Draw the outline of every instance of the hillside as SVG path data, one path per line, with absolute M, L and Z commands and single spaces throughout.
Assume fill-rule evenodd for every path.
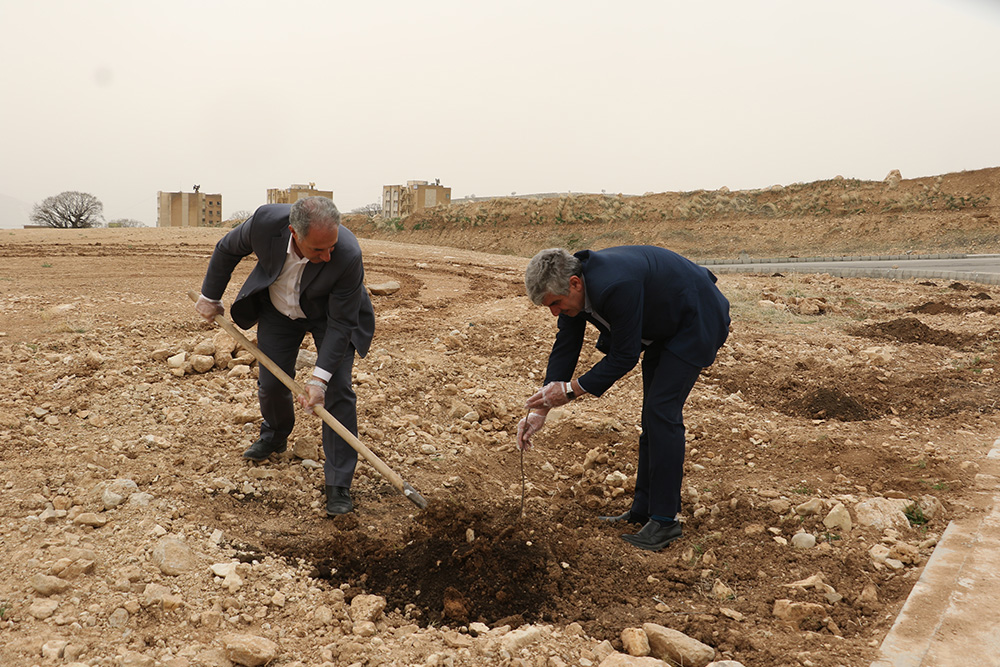
M 746 191 L 709 191 L 650 193 L 641 196 L 603 195 L 569 195 L 548 199 L 502 198 L 423 211 L 399 220 L 381 220 L 352 216 L 348 224 L 366 237 L 411 243 L 449 245 L 492 253 L 526 255 L 544 247 L 593 248 L 630 244 L 660 244 L 695 259 L 734 258 L 744 251 L 754 257 L 949 252 L 990 253 L 1000 251 L 1000 167 L 913 179 L 900 179 L 891 174 L 883 181 L 864 181 L 842 178 Z

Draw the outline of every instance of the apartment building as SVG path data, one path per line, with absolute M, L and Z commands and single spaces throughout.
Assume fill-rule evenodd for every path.
M 407 181 L 405 185 L 383 185 L 382 212 L 382 218 L 400 218 L 423 209 L 449 205 L 451 201 L 451 187 L 440 186 L 440 181 L 435 179 L 435 183 L 430 184 L 426 181 Z
M 195 227 L 218 226 L 222 224 L 222 194 L 209 194 L 200 192 L 200 186 L 195 186 L 193 192 L 169 192 L 157 191 L 157 227 Z

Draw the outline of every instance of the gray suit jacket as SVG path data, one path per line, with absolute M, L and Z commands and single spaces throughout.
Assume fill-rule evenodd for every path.
M 316 365 L 325 369 L 333 369 L 352 343 L 362 358 L 368 353 L 374 332 L 375 320 L 373 308 L 364 283 L 364 271 L 360 247 L 354 235 L 341 224 L 337 243 L 329 262 L 306 264 L 300 283 L 300 305 L 312 328 L 325 325 L 326 332 Z M 221 299 L 236 266 L 244 257 L 255 253 L 258 261 L 231 307 L 232 320 L 243 329 L 250 329 L 258 320 L 262 300 L 269 299 L 268 288 L 278 276 L 284 264 L 291 232 L 288 226 L 290 205 L 270 204 L 259 207 L 251 217 L 228 233 L 217 244 L 209 263 L 200 293 L 209 299 Z

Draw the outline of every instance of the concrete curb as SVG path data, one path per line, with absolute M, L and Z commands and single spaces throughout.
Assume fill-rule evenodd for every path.
M 870 667 L 987 667 L 1000 665 L 1000 618 L 996 613 L 1000 590 L 1000 503 L 996 502 L 1000 489 L 1000 439 L 996 439 L 977 477 L 978 492 L 988 499 L 990 511 L 967 520 L 949 524 L 881 646 L 878 658 Z

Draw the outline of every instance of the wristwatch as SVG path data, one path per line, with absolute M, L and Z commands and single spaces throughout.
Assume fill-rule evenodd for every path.
M 565 382 L 565 391 L 567 399 L 571 401 L 575 399 L 576 395 L 573 389 L 572 382 Z

